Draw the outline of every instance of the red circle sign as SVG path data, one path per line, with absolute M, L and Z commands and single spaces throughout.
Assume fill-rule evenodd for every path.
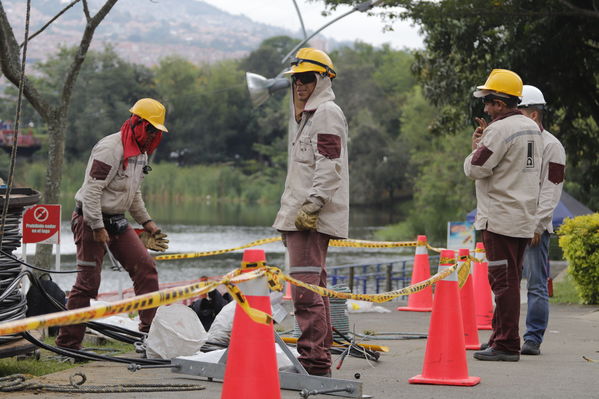
M 35 205 L 24 212 L 23 219 L 23 243 L 35 243 L 60 244 L 60 223 L 61 205 Z

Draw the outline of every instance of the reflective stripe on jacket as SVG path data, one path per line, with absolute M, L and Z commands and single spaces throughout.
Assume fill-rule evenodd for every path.
M 540 128 L 533 120 L 520 114 L 493 121 L 484 131 L 482 138 L 477 148 L 464 160 L 464 171 L 467 176 L 475 180 L 477 203 L 477 211 L 475 226 L 476 230 L 488 230 L 494 233 L 519 238 L 532 238 L 536 228 L 536 216 L 543 145 Z
M 147 164 L 147 154 L 143 153 L 135 157 L 129 158 L 128 167 L 124 171 L 122 165 L 124 152 L 120 132 L 102 138 L 93 148 L 87 166 L 83 184 L 75 196 L 75 200 L 82 205 L 84 220 L 93 230 L 104 227 L 101 213 L 110 214 L 123 214 L 128 211 L 139 224 L 151 219 L 145 207 L 140 188 L 144 178 L 143 169 Z
M 348 128 L 343 112 L 334 102 L 335 97 L 332 89 L 331 80 L 318 75 L 316 86 L 303 111 L 301 121 L 297 123 L 294 117 L 293 94 L 292 95 L 289 128 L 288 157 L 288 169 L 284 192 L 281 198 L 281 207 L 272 226 L 281 231 L 296 231 L 295 222 L 297 213 L 302 204 L 307 200 L 323 205 L 320 212 L 316 231 L 336 237 L 343 238 L 348 237 L 349 211 L 349 183 L 347 146 Z

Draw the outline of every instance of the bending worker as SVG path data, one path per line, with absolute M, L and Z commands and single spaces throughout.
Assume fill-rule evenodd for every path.
M 503 69 L 493 69 L 483 86 L 479 86 L 473 94 L 484 102 L 484 110 L 491 118 L 489 125 L 482 119 L 478 119 L 479 126 L 472 135 L 472 152 L 464 161 L 465 175 L 475 180 L 477 207 L 475 228 L 481 231 L 488 261 L 488 276 L 490 285 L 495 297 L 495 308 L 492 321 L 492 333 L 489 339 L 488 348 L 474 353 L 475 359 L 490 361 L 518 361 L 520 356 L 519 318 L 520 312 L 520 284 L 524 251 L 536 228 L 536 215 L 541 165 L 542 144 L 541 131 L 537 124 L 517 109 L 523 86 L 521 78 L 514 72 Z
M 284 192 L 281 198 L 281 207 L 272 226 L 282 233 L 283 241 L 288 248 L 290 272 L 293 278 L 322 287 L 326 287 L 326 257 L 330 238 L 347 238 L 349 219 L 349 183 L 347 146 L 348 128 L 343 112 L 334 102 L 335 96 L 332 89 L 332 80 L 336 75 L 332 61 L 326 53 L 312 48 L 302 48 L 297 52 L 290 71 L 292 83 L 291 110 L 289 125 L 288 158 L 288 169 Z M 332 330 L 328 299 L 306 289 L 293 286 L 292 291 L 296 320 L 301 331 L 297 344 L 299 360 L 309 374 L 330 377 L 331 359 L 329 349 L 332 344 Z
M 69 310 L 89 306 L 92 298 L 96 299 L 101 280 L 101 269 L 104 256 L 108 249 L 128 272 L 136 295 L 144 294 L 158 290 L 158 277 L 155 263 L 146 248 L 163 251 L 168 248 L 168 241 L 147 212 L 140 189 L 144 176 L 149 170 L 148 157 L 159 145 L 163 132 L 167 131 L 165 125 L 165 107 L 155 99 L 145 98 L 140 100 L 129 110 L 132 115 L 123 124 L 120 131 L 103 138 L 93 147 L 87 166 L 83 184 L 75 196 L 76 206 L 72 216 L 71 227 L 77 249 L 77 279 L 70 292 L 67 304 Z M 85 331 L 85 324 L 62 326 L 55 343 L 61 347 L 80 350 Z M 139 330 L 147 333 L 157 309 L 148 309 L 139 311 L 140 319 Z M 140 237 L 129 224 L 124 214 L 127 210 L 144 229 Z
M 549 268 L 549 247 L 550 235 L 553 231 L 552 217 L 554 211 L 560 200 L 564 181 L 566 156 L 564 148 L 558 139 L 542 127 L 543 115 L 546 103 L 542 92 L 534 86 L 524 85 L 523 90 L 522 101 L 518 106 L 521 112 L 536 122 L 541 130 L 543 141 L 541 174 L 536 226 L 534 236 L 525 252 L 523 273 L 527 281 L 527 302 L 526 331 L 523 336 L 524 343 L 521 349 L 521 355 L 539 355 L 544 334 L 548 324 L 549 312 L 549 295 L 548 290 Z

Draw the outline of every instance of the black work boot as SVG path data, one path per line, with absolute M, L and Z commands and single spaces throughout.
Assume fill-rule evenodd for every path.
M 531 341 L 525 341 L 522 347 L 521 352 L 522 355 L 540 355 L 540 343 L 538 343 Z
M 520 356 L 519 353 L 514 353 L 497 350 L 491 347 L 490 347 L 482 351 L 478 351 L 474 353 L 473 358 L 484 361 L 509 361 L 514 362 L 519 361 Z

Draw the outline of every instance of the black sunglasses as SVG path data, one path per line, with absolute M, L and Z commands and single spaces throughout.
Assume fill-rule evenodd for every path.
M 148 122 L 146 129 L 147 132 L 152 134 L 156 134 L 160 132 L 160 130 L 158 129 L 150 123 Z
M 316 81 L 316 76 L 314 72 L 304 72 L 302 73 L 298 73 L 291 75 L 291 77 L 294 84 L 298 81 L 299 81 L 303 84 L 307 84 L 312 83 Z

